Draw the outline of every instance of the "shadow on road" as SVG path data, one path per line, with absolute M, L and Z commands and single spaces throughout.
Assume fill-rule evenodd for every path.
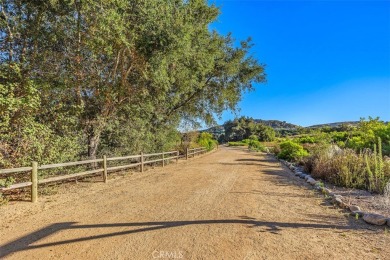
M 93 224 L 87 225 L 77 225 L 77 222 L 65 222 L 53 224 L 6 244 L 0 246 L 0 259 L 16 252 L 47 247 L 100 239 L 110 237 L 128 235 L 137 233 L 169 228 L 181 227 L 191 225 L 231 224 L 249 225 L 248 228 L 263 227 L 268 228 L 259 232 L 270 232 L 275 234 L 285 228 L 292 228 L 297 229 L 301 228 L 308 229 L 328 229 L 333 232 L 336 230 L 341 230 L 358 229 L 347 225 L 324 224 L 312 223 L 288 223 L 278 222 L 260 221 L 247 216 L 240 216 L 240 219 L 205 220 L 183 221 L 146 222 L 126 223 Z M 94 229 L 95 228 L 112 228 L 114 227 L 128 227 L 133 229 L 118 232 L 114 232 L 97 235 L 41 244 L 33 245 L 32 244 L 61 231 L 72 230 Z M 135 229 L 132 227 L 140 227 Z

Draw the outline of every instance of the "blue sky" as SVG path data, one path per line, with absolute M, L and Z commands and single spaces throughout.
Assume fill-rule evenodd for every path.
M 211 27 L 224 35 L 231 31 L 237 41 L 251 37 L 255 45 L 251 53 L 262 63 L 266 64 L 267 83 L 256 85 L 256 91 L 245 94 L 239 105 L 241 109 L 239 115 L 262 119 L 275 119 L 306 126 L 323 123 L 357 120 L 361 117 L 378 116 L 383 120 L 390 121 L 390 1 L 377 1 L 373 0 L 361 1 L 267 1 L 209 0 L 221 8 L 221 15 Z M 235 117 L 229 112 L 225 112 L 219 123 Z

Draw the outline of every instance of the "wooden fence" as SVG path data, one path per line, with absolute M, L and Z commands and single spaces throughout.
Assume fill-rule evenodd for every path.
M 100 159 L 87 160 L 72 162 L 62 163 L 43 165 L 39 166 L 37 162 L 32 162 L 31 167 L 26 167 L 7 169 L 0 169 L 0 175 L 21 174 L 29 174 L 30 180 L 31 181 L 13 184 L 8 187 L 0 187 L 0 191 L 7 191 L 20 188 L 31 187 L 31 201 L 35 203 L 38 199 L 38 185 L 72 179 L 94 174 L 101 173 L 103 180 L 106 184 L 108 172 L 113 172 L 136 167 L 139 167 L 140 172 L 144 172 L 144 166 L 153 163 L 162 162 L 162 167 L 164 167 L 166 163 L 171 160 L 176 160 L 176 164 L 180 158 L 186 158 L 186 160 L 191 157 L 195 157 L 195 155 L 203 153 L 207 151 L 203 146 L 202 148 L 186 149 L 185 156 L 180 156 L 179 151 L 174 151 L 157 153 L 134 155 L 119 157 L 114 157 L 108 158 L 104 156 Z M 81 165 L 91 165 L 94 169 L 81 172 L 58 176 L 51 177 L 43 179 L 38 179 L 38 171 L 41 170 L 53 169 L 63 167 L 78 166 Z M 108 167 L 109 162 L 129 160 L 133 160 L 130 164 Z M 155 159 L 152 157 L 160 157 L 162 158 Z M 99 163 L 100 167 L 95 166 Z

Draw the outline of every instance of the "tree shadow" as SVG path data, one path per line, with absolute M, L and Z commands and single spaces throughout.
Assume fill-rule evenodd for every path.
M 228 225 L 232 225 L 236 224 L 243 225 L 248 225 L 248 228 L 265 227 L 267 228 L 258 232 L 269 232 L 277 235 L 281 230 L 289 228 L 300 229 L 324 229 L 333 231 L 336 230 L 342 230 L 357 229 L 357 227 L 353 227 L 346 225 L 323 223 L 293 223 L 262 221 L 246 216 L 239 216 L 239 219 L 202 220 L 180 221 L 144 222 L 124 223 L 91 224 L 87 225 L 77 225 L 77 222 L 67 222 L 55 223 L 6 244 L 0 246 L 0 259 L 16 252 L 74 243 L 118 236 L 129 235 L 137 233 L 193 225 L 217 225 L 221 224 Z M 112 228 L 115 227 L 127 227 L 130 229 L 124 231 L 107 233 L 93 236 L 88 236 L 54 242 L 32 245 L 32 244 L 61 231 L 72 230 L 78 230 L 100 228 Z
M 265 164 L 259 163 L 247 162 L 235 163 L 219 162 L 217 163 L 210 163 L 208 164 L 215 165 L 226 165 L 224 166 L 228 165 L 237 166 L 235 165 L 239 166 L 250 165 L 259 166 L 268 167 L 270 166 Z
M 312 198 L 304 195 L 296 194 L 285 192 L 266 192 L 258 190 L 252 190 L 250 191 L 231 191 L 228 193 L 235 194 L 250 194 L 263 196 L 278 197 L 295 197 L 305 199 L 310 199 Z
M 267 162 L 270 160 L 264 159 L 237 159 L 234 161 L 241 162 Z

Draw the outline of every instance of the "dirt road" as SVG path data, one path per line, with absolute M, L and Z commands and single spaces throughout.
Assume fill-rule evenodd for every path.
M 0 208 L 0 258 L 13 259 L 390 259 L 390 235 L 381 228 L 373 227 L 347 216 L 346 212 L 326 204 L 323 198 L 300 180 L 293 177 L 277 161 L 266 155 L 253 153 L 237 148 L 222 148 L 215 152 L 201 157 L 145 172 L 111 178 L 108 183 L 80 183 L 57 194 L 41 198 L 39 203 L 15 202 Z

